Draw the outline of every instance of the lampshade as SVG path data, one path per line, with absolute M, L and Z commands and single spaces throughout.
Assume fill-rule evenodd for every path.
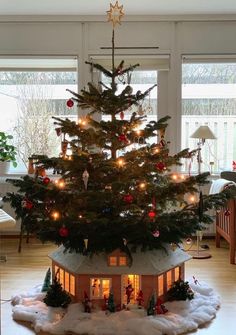
M 193 138 L 204 139 L 202 140 L 209 139 L 216 139 L 215 135 L 213 133 L 208 126 L 201 126 L 189 137 Z

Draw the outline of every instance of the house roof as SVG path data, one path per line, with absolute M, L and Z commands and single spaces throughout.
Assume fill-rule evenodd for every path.
M 133 262 L 131 266 L 108 266 L 107 259 L 108 255 L 104 253 L 90 257 L 75 253 L 64 252 L 66 251 L 62 245 L 56 250 L 48 255 L 55 262 L 70 272 L 77 274 L 102 274 L 106 275 L 119 274 L 130 274 L 157 275 L 167 271 L 170 269 L 175 267 L 192 258 L 191 256 L 178 247 L 174 252 L 168 244 L 165 250 L 161 249 L 155 250 L 151 250 L 144 252 L 138 251 L 132 254 Z

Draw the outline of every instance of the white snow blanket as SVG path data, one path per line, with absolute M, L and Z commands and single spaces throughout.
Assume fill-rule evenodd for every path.
M 36 287 L 30 292 L 19 295 L 12 298 L 12 302 L 15 306 L 13 308 L 13 316 L 14 320 L 18 320 L 31 322 L 36 332 L 42 331 L 54 334 L 65 334 L 70 331 L 77 334 L 100 335 L 112 335 L 116 334 L 123 335 L 175 335 L 195 330 L 201 325 L 213 319 L 220 304 L 219 296 L 210 288 L 205 283 L 199 283 L 195 284 L 189 281 L 191 287 L 195 293 L 195 298 L 190 301 L 182 301 L 166 302 L 165 305 L 168 310 L 167 314 L 151 316 L 147 316 L 146 311 L 135 306 L 129 310 L 124 310 L 114 313 L 107 313 L 104 311 L 95 311 L 90 314 L 84 313 L 82 304 L 78 303 L 72 304 L 65 310 L 61 308 L 54 308 L 46 306 L 42 301 L 46 293 L 40 293 L 41 286 Z

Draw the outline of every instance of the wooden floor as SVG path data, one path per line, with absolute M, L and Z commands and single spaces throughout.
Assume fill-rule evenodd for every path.
M 24 335 L 35 334 L 28 323 L 16 322 L 12 320 L 11 311 L 11 302 L 3 300 L 9 300 L 12 296 L 27 290 L 43 282 L 46 271 L 50 265 L 50 261 L 46 255 L 57 247 L 49 244 L 43 245 L 39 242 L 34 240 L 27 244 L 24 241 L 22 251 L 19 255 L 17 251 L 18 239 L 1 239 L 1 254 L 7 254 L 7 262 L 1 262 L 0 266 L 1 270 L 1 335 Z M 200 281 L 204 281 L 217 291 L 221 297 L 222 304 L 217 314 L 215 319 L 204 327 L 190 334 L 205 335 L 231 335 L 235 334 L 236 322 L 236 265 L 229 265 L 229 252 L 226 244 L 221 248 L 217 250 L 214 246 L 214 240 L 206 241 L 210 247 L 210 252 L 213 258 L 200 260 L 194 259 L 186 263 L 186 278 L 194 276 Z M 39 335 L 46 335 L 44 332 Z

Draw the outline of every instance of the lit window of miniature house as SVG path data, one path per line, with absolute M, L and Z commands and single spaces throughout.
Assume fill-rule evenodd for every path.
M 80 254 L 65 252 L 62 245 L 56 251 L 51 253 L 50 257 L 52 260 L 52 268 L 53 276 L 59 268 L 59 279 L 64 289 L 70 293 L 74 297 L 74 301 L 83 301 L 84 297 L 84 292 L 86 292 L 95 307 L 104 306 L 104 296 L 108 297 L 111 290 L 113 292 L 115 304 L 121 306 L 124 304 L 137 304 L 137 298 L 138 294 L 142 289 L 144 301 L 143 306 L 147 307 L 151 295 L 155 292 L 158 297 L 165 301 L 165 294 L 175 280 L 180 279 L 184 279 L 184 263 L 192 257 L 179 248 L 173 250 L 169 247 L 165 250 L 152 250 L 144 252 L 138 251 L 132 254 L 133 261 L 130 266 L 129 260 L 126 254 L 117 250 L 108 255 L 104 254 L 95 255 L 91 258 Z
M 91 278 L 90 281 L 90 300 L 95 299 L 103 299 L 105 295 L 107 298 L 109 295 L 110 290 L 112 286 L 111 283 L 111 278 Z
M 54 276 L 57 272 L 57 277 L 59 280 L 59 281 L 63 288 L 64 289 L 73 296 L 75 296 L 75 276 L 71 274 L 63 269 L 55 265 L 53 270 Z

